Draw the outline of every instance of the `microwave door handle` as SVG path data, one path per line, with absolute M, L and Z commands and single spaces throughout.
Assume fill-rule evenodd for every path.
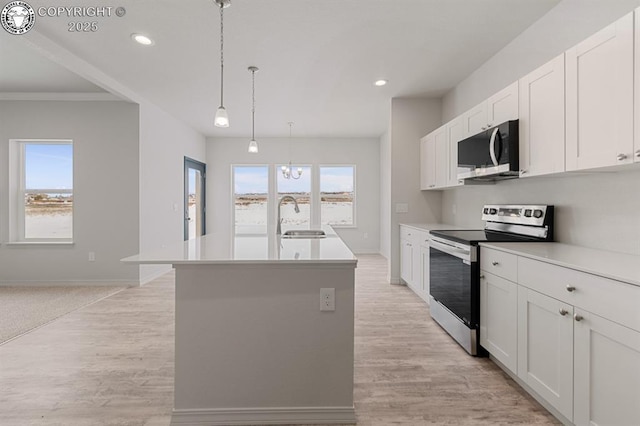
M 498 135 L 499 129 L 497 126 L 492 133 L 490 141 L 489 149 L 491 158 L 492 161 L 494 166 L 498 166 L 499 164 L 497 158 L 496 159 L 495 146 L 496 136 Z

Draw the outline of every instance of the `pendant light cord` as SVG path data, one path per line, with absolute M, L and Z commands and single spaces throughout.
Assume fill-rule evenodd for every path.
M 221 80 L 221 84 L 220 91 L 221 97 L 220 106 L 224 105 L 223 99 L 224 75 L 224 56 L 223 52 L 224 44 L 224 29 L 223 16 L 224 2 L 221 2 L 220 5 L 220 48 Z
M 252 140 L 255 140 L 255 70 L 256 69 L 252 70 Z

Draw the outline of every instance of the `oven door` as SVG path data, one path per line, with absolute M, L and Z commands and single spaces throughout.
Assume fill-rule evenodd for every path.
M 433 299 L 453 314 L 470 329 L 477 329 L 479 321 L 479 280 L 475 278 L 479 274 L 477 258 L 477 246 L 465 246 L 449 240 L 431 236 L 430 241 L 430 294 Z

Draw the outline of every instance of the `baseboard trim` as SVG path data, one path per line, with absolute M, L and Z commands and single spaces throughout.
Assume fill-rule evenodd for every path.
M 256 408 L 208 409 L 173 409 L 171 421 L 171 426 L 237 425 L 253 425 L 320 424 L 352 424 L 356 422 L 355 411 L 353 407 L 290 407 Z

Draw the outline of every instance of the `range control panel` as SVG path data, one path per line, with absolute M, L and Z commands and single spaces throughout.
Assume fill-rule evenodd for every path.
M 527 225 L 543 226 L 550 222 L 553 218 L 553 206 L 543 205 L 484 205 L 482 212 L 482 220 L 492 222 Z

